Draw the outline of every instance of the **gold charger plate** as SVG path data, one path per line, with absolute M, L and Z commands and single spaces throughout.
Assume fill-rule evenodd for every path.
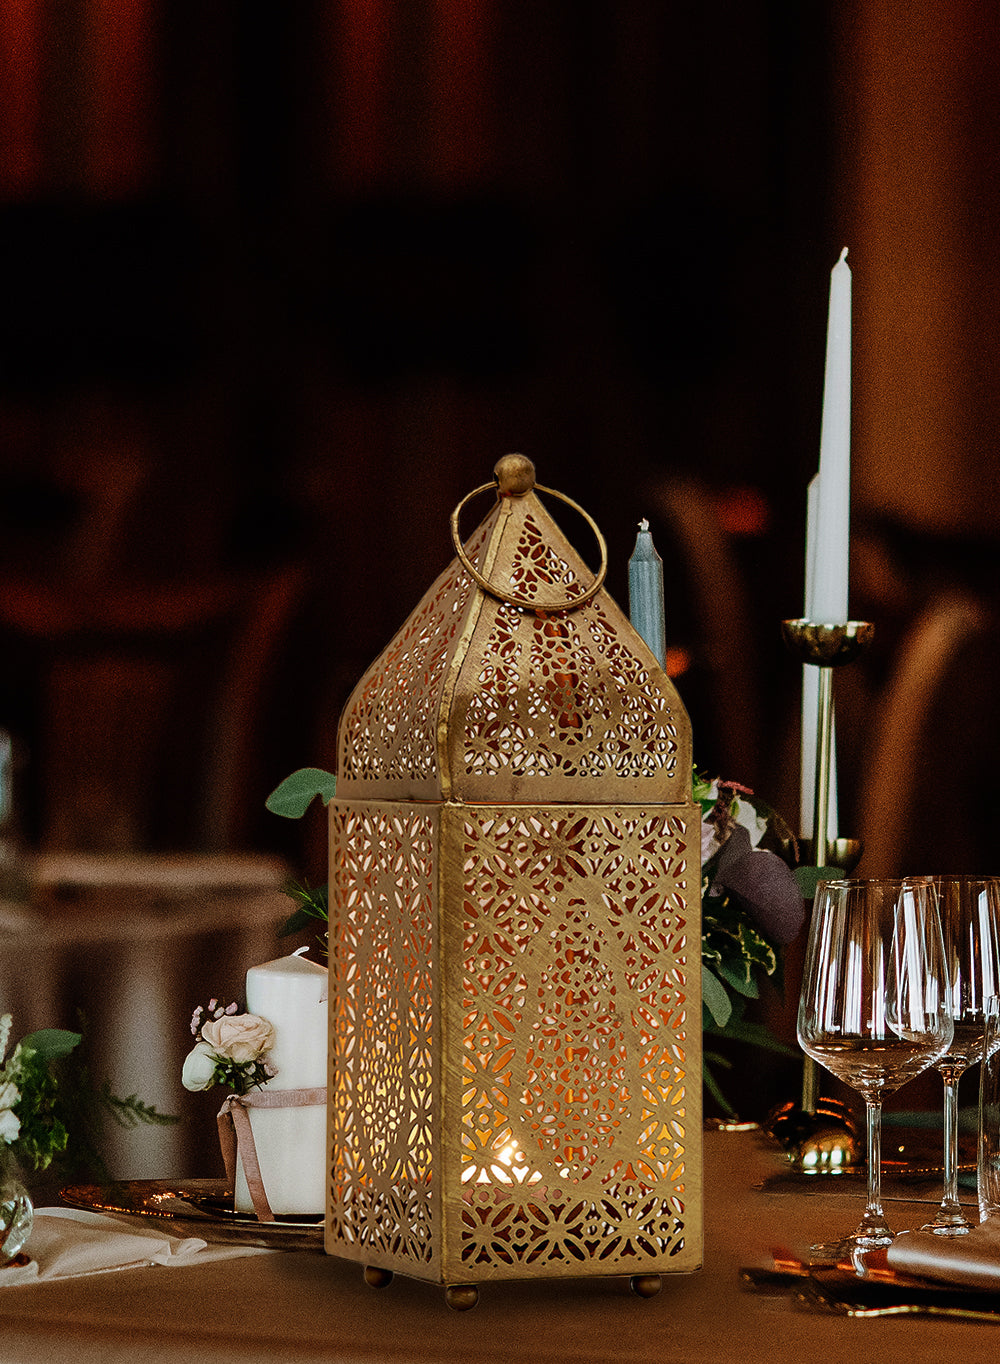
M 969 1321 L 1000 1323 L 1000 1306 L 994 1293 L 920 1281 L 901 1274 L 889 1274 L 869 1279 L 838 1266 L 828 1268 L 812 1267 L 796 1286 L 794 1294 L 801 1304 L 832 1314 L 860 1318 L 895 1316 L 941 1317 Z
M 808 1265 L 791 1257 L 785 1252 L 775 1251 L 774 1268 L 745 1267 L 740 1270 L 740 1279 L 745 1291 L 766 1295 L 787 1292 L 803 1307 L 834 1315 L 861 1318 L 896 1316 L 927 1316 L 1000 1324 L 1000 1303 L 995 1293 L 926 1281 L 890 1270 L 861 1274 L 848 1264 Z
M 882 1128 L 881 1142 L 883 1175 L 906 1179 L 935 1179 L 943 1176 L 943 1138 L 940 1129 L 885 1123 Z M 958 1142 L 958 1173 L 975 1172 L 977 1165 L 977 1138 L 975 1134 L 960 1132 Z
M 939 1181 L 943 1178 L 942 1134 L 939 1130 L 914 1126 L 897 1126 L 886 1124 L 882 1130 L 882 1179 L 891 1185 L 892 1181 L 916 1182 Z M 843 1166 L 836 1170 L 808 1173 L 792 1169 L 784 1170 L 771 1181 L 776 1184 L 792 1181 L 798 1184 L 821 1186 L 831 1179 L 865 1181 L 868 1167 L 863 1163 L 855 1166 Z M 959 1132 L 957 1172 L 961 1175 L 975 1174 L 977 1166 L 977 1135 Z
M 323 1217 L 305 1218 L 280 1217 L 273 1223 L 262 1223 L 252 1214 L 236 1213 L 232 1207 L 232 1195 L 224 1181 L 215 1179 L 121 1181 L 105 1185 L 72 1185 L 59 1190 L 61 1199 L 70 1206 L 109 1214 L 170 1220 L 176 1230 L 211 1241 L 288 1249 L 323 1249 Z

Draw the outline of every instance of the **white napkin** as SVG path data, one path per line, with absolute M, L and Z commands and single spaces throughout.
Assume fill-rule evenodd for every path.
M 210 1243 L 198 1237 L 175 1237 L 158 1226 L 128 1224 L 113 1217 L 81 1209 L 52 1207 L 35 1209 L 33 1228 L 23 1253 L 31 1257 L 27 1265 L 10 1265 L 0 1269 L 0 1287 L 62 1277 L 70 1277 L 152 1265 L 181 1265 L 256 1254 L 276 1253 L 265 1247 Z
M 993 1291 L 1000 1290 L 1000 1221 L 992 1219 L 975 1226 L 967 1234 L 955 1237 L 940 1237 L 924 1231 L 901 1232 L 886 1250 L 886 1262 L 891 1269 L 944 1284 Z

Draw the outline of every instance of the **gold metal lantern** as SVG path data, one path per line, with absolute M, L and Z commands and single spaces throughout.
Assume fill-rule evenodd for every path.
M 696 1270 L 702 1255 L 700 915 L 700 820 L 691 796 L 691 726 L 671 682 L 602 586 L 607 555 L 598 530 L 602 566 L 595 577 L 561 533 L 537 494 L 531 462 L 509 455 L 496 466 L 497 482 L 468 495 L 452 515 L 455 557 L 355 689 L 340 719 L 337 798 L 330 805 L 330 1160 L 325 1249 L 363 1264 L 369 1284 L 387 1284 L 394 1272 L 445 1285 L 450 1306 L 472 1307 L 482 1281 L 626 1274 L 642 1296 L 657 1291 L 662 1273 Z M 469 499 L 492 489 L 496 504 L 463 547 L 457 518 Z

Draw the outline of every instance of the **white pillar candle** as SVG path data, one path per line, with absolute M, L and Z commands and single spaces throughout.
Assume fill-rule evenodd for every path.
M 275 1042 L 266 1060 L 278 1072 L 262 1088 L 268 1091 L 315 1088 L 327 1085 L 327 969 L 297 953 L 249 969 L 246 978 L 247 1011 L 266 1019 L 274 1026 Z M 266 1195 L 274 1214 L 311 1215 L 324 1212 L 327 1168 L 326 1104 L 312 1106 L 248 1110 Z M 235 1205 L 238 1211 L 252 1211 L 252 1203 L 241 1163 L 238 1164 Z
M 815 665 L 803 664 L 800 772 L 800 813 L 799 832 L 804 839 L 813 836 L 817 747 L 819 672 Z M 815 475 L 808 488 L 804 609 L 804 619 L 815 621 L 815 584 L 816 518 L 818 506 L 819 475 Z M 831 742 L 831 754 L 828 805 L 828 841 L 837 839 L 837 779 L 835 726 Z
M 849 513 L 850 499 L 851 353 L 851 273 L 846 261 L 846 247 L 831 274 L 819 476 L 815 531 L 815 567 L 813 575 L 813 611 L 809 618 L 820 624 L 842 624 L 848 621 Z

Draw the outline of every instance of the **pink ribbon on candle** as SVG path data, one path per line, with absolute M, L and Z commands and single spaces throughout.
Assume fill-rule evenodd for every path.
M 242 1162 L 250 1197 L 258 1220 L 264 1222 L 276 1221 L 267 1199 L 248 1112 L 249 1108 L 277 1108 L 317 1106 L 326 1103 L 327 1091 L 325 1087 L 252 1092 L 242 1096 L 232 1094 L 226 1099 L 217 1117 L 220 1144 L 228 1180 L 232 1188 L 236 1188 L 237 1154 Z

